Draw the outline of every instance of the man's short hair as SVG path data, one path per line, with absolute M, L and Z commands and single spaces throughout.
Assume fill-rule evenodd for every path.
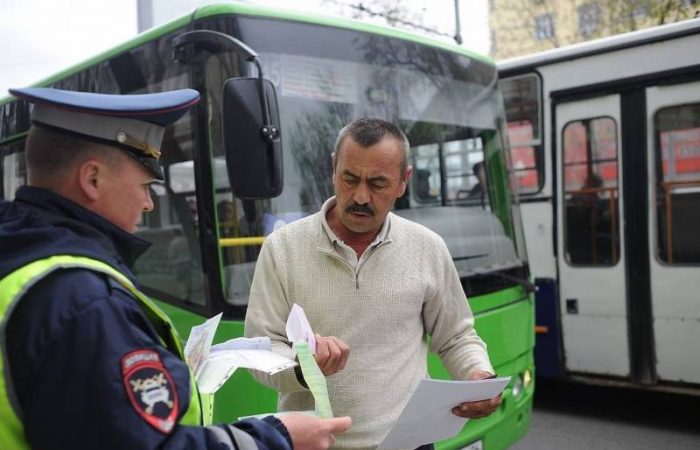
M 33 184 L 38 183 L 43 184 L 58 180 L 70 171 L 89 159 L 96 159 L 112 167 L 117 166 L 119 149 L 115 147 L 111 148 L 106 144 L 100 144 L 72 135 L 55 131 L 42 127 L 32 126 L 28 135 L 25 150 L 28 174 Z
M 361 118 L 351 122 L 341 129 L 337 138 L 334 151 L 333 168 L 335 171 L 342 144 L 347 137 L 351 137 L 358 144 L 365 148 L 375 145 L 386 137 L 391 137 L 399 142 L 403 151 L 403 162 L 401 166 L 401 177 L 405 174 L 408 165 L 410 146 L 408 139 L 401 129 L 389 122 L 380 119 L 370 118 Z

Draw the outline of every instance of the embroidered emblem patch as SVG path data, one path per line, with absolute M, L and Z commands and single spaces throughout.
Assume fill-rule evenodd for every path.
M 177 390 L 170 374 L 163 364 L 157 351 L 145 349 L 140 349 L 129 353 L 121 358 L 122 375 L 125 388 L 130 401 L 137 413 L 156 429 L 166 434 L 170 432 L 174 426 L 178 410 L 178 397 Z

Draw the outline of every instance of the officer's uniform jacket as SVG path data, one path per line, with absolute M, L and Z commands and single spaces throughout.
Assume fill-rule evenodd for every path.
M 5 383 L 13 398 L 15 412 L 21 421 L 27 443 L 34 449 L 179 449 L 232 448 L 291 449 L 291 442 L 287 430 L 278 419 L 246 420 L 230 425 L 183 425 L 181 419 L 190 406 L 191 392 L 190 370 L 178 356 L 164 347 L 158 334 L 133 295 L 110 276 L 88 269 L 59 269 L 44 277 L 28 290 L 2 320 L 0 341 Z M 29 263 L 55 255 L 75 255 L 101 261 L 118 270 L 135 284 L 136 280 L 129 267 L 148 247 L 148 243 L 120 229 L 101 217 L 58 195 L 36 187 L 21 187 L 13 202 L 0 202 L 0 280 Z M 160 417 L 175 417 L 175 426 L 163 426 Z

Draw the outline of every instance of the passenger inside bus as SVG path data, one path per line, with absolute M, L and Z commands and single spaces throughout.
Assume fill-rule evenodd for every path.
M 472 168 L 473 175 L 477 177 L 477 182 L 470 190 L 467 199 L 479 199 L 481 204 L 482 208 L 485 208 L 486 198 L 486 185 L 487 181 L 485 168 L 482 160 L 474 164 Z
M 605 192 L 603 180 L 598 174 L 592 173 L 587 176 L 579 190 L 569 192 L 573 195 L 567 200 L 567 246 L 570 262 L 575 264 L 594 265 L 605 265 L 614 263 L 613 258 L 615 242 L 615 234 L 611 223 L 612 213 L 608 199 L 600 195 Z
M 217 209 L 219 225 L 220 235 L 222 237 L 230 237 L 234 236 L 235 214 L 233 202 L 229 200 L 222 200 L 217 203 Z
M 431 174 L 429 170 L 425 169 L 416 169 L 414 173 L 416 178 L 415 185 L 415 196 L 418 201 L 422 203 L 425 202 L 432 202 L 436 200 L 437 196 L 431 193 L 430 185 L 430 181 L 429 179 Z

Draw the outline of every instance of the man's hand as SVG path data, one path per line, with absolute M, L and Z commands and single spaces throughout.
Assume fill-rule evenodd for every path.
M 488 416 L 496 410 L 501 403 L 501 395 L 499 394 L 498 396 L 487 400 L 462 403 L 452 409 L 453 414 L 465 418 L 480 418 Z M 469 375 L 469 380 L 480 380 L 494 377 L 494 374 L 480 370 L 476 370 Z
M 323 337 L 316 333 L 316 348 L 315 359 L 322 372 L 325 376 L 331 375 L 343 369 L 346 365 L 350 350 L 347 344 L 338 338 L 333 336 Z
M 279 417 L 280 421 L 285 425 L 291 437 L 294 450 L 325 450 L 334 445 L 335 441 L 335 434 L 346 431 L 351 425 L 351 421 L 350 417 L 343 417 L 327 419 L 322 419 L 308 415 L 302 414 L 286 414 Z

